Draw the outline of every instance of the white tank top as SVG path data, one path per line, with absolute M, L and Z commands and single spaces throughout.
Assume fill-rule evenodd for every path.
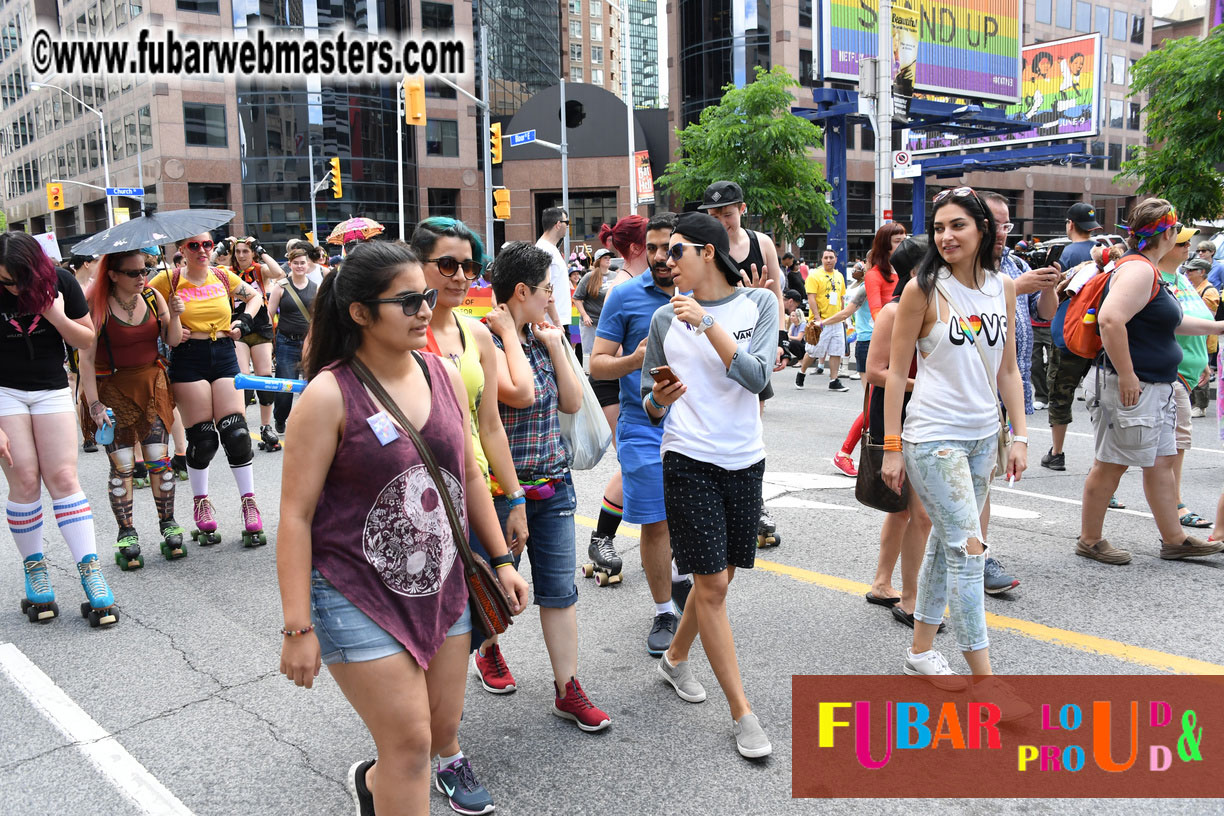
M 1002 279 L 997 272 L 988 272 L 981 290 L 968 288 L 957 281 L 946 269 L 940 269 L 939 276 L 964 320 L 958 320 L 938 292 L 934 292 L 937 320 L 927 335 L 917 340 L 918 360 L 915 385 L 904 423 L 902 438 L 911 443 L 947 440 L 979 440 L 998 433 L 997 391 L 996 380 L 1007 335 L 1007 309 Z M 975 343 L 982 344 L 990 370 L 990 380 L 975 347 Z

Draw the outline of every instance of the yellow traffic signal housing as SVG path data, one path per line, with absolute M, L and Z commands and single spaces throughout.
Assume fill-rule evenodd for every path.
M 424 81 L 423 77 L 407 77 L 403 80 L 405 120 L 408 125 L 426 126 L 426 101 Z
M 498 164 L 502 163 L 503 157 L 502 134 L 502 128 L 501 123 L 493 123 L 490 128 L 490 141 L 491 163 Z
M 494 210 L 494 216 L 496 220 L 509 220 L 511 211 L 510 196 L 510 190 L 503 188 L 497 188 L 493 190 Z
M 62 183 L 47 183 L 46 190 L 49 211 L 57 211 L 65 209 L 65 205 L 63 187 Z
M 333 198 L 342 198 L 343 194 L 340 162 L 340 158 L 332 158 L 330 161 L 331 183 Z

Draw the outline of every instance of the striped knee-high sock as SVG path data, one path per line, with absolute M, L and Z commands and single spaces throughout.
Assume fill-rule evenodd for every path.
M 18 503 L 10 500 L 7 504 L 7 517 L 9 528 L 23 559 L 43 552 L 43 514 L 41 501 L 30 503 Z
M 86 495 L 81 491 L 69 496 L 54 500 L 53 505 L 57 523 L 61 532 L 69 546 L 74 560 L 78 563 L 87 555 L 96 554 L 96 547 L 94 523 L 90 506 Z
M 614 538 L 619 528 L 623 514 L 623 507 L 609 500 L 605 495 L 597 521 L 595 535 L 604 538 Z

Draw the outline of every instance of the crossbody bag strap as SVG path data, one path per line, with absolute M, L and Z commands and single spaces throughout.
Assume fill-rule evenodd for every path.
M 473 574 L 476 570 L 473 556 L 452 498 L 443 480 L 440 469 L 430 447 L 392 398 L 364 364 L 355 356 L 349 363 L 350 368 L 358 379 L 373 395 L 375 400 L 387 410 L 413 442 L 436 487 L 448 517 L 456 545 L 459 550 L 468 574 Z M 417 358 L 419 364 L 424 367 L 423 361 Z
M 988 392 L 992 394 L 1001 428 L 1003 426 L 1003 416 L 999 401 L 997 383 L 990 373 L 990 367 L 983 348 L 977 342 L 978 337 L 973 334 L 971 342 L 977 352 L 982 363 L 982 369 L 985 373 L 988 385 Z M 949 292 L 942 281 L 937 279 L 936 284 L 937 290 L 948 303 L 952 316 L 968 326 L 969 322 L 963 315 L 952 299 Z
M 297 293 L 295 288 L 290 281 L 286 281 L 283 287 L 288 293 L 301 313 L 308 323 L 312 320 L 312 311 L 311 306 L 306 306 L 300 297 Z

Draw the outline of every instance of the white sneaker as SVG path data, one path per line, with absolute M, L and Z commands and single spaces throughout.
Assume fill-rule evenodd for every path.
M 1205 409 L 1198 407 L 1192 407 L 1189 415 L 1193 418 L 1198 418 L 1205 417 Z
M 1048 404 L 1039 400 L 1033 400 L 1033 407 L 1034 411 L 1046 410 Z
M 958 675 L 952 670 L 944 657 L 939 651 L 932 649 L 916 655 L 907 646 L 906 657 L 903 668 L 906 675 L 928 678 L 932 684 L 941 689 L 951 691 L 963 690 L 967 684 L 965 678 Z M 957 678 L 955 679 L 939 679 L 941 678 Z
M 972 685 L 972 698 L 978 702 L 987 702 L 995 704 L 1000 709 L 1000 719 L 1005 722 L 1019 719 L 1030 714 L 1033 710 L 1032 706 L 1017 696 L 1014 689 L 1008 684 L 992 676 Z

